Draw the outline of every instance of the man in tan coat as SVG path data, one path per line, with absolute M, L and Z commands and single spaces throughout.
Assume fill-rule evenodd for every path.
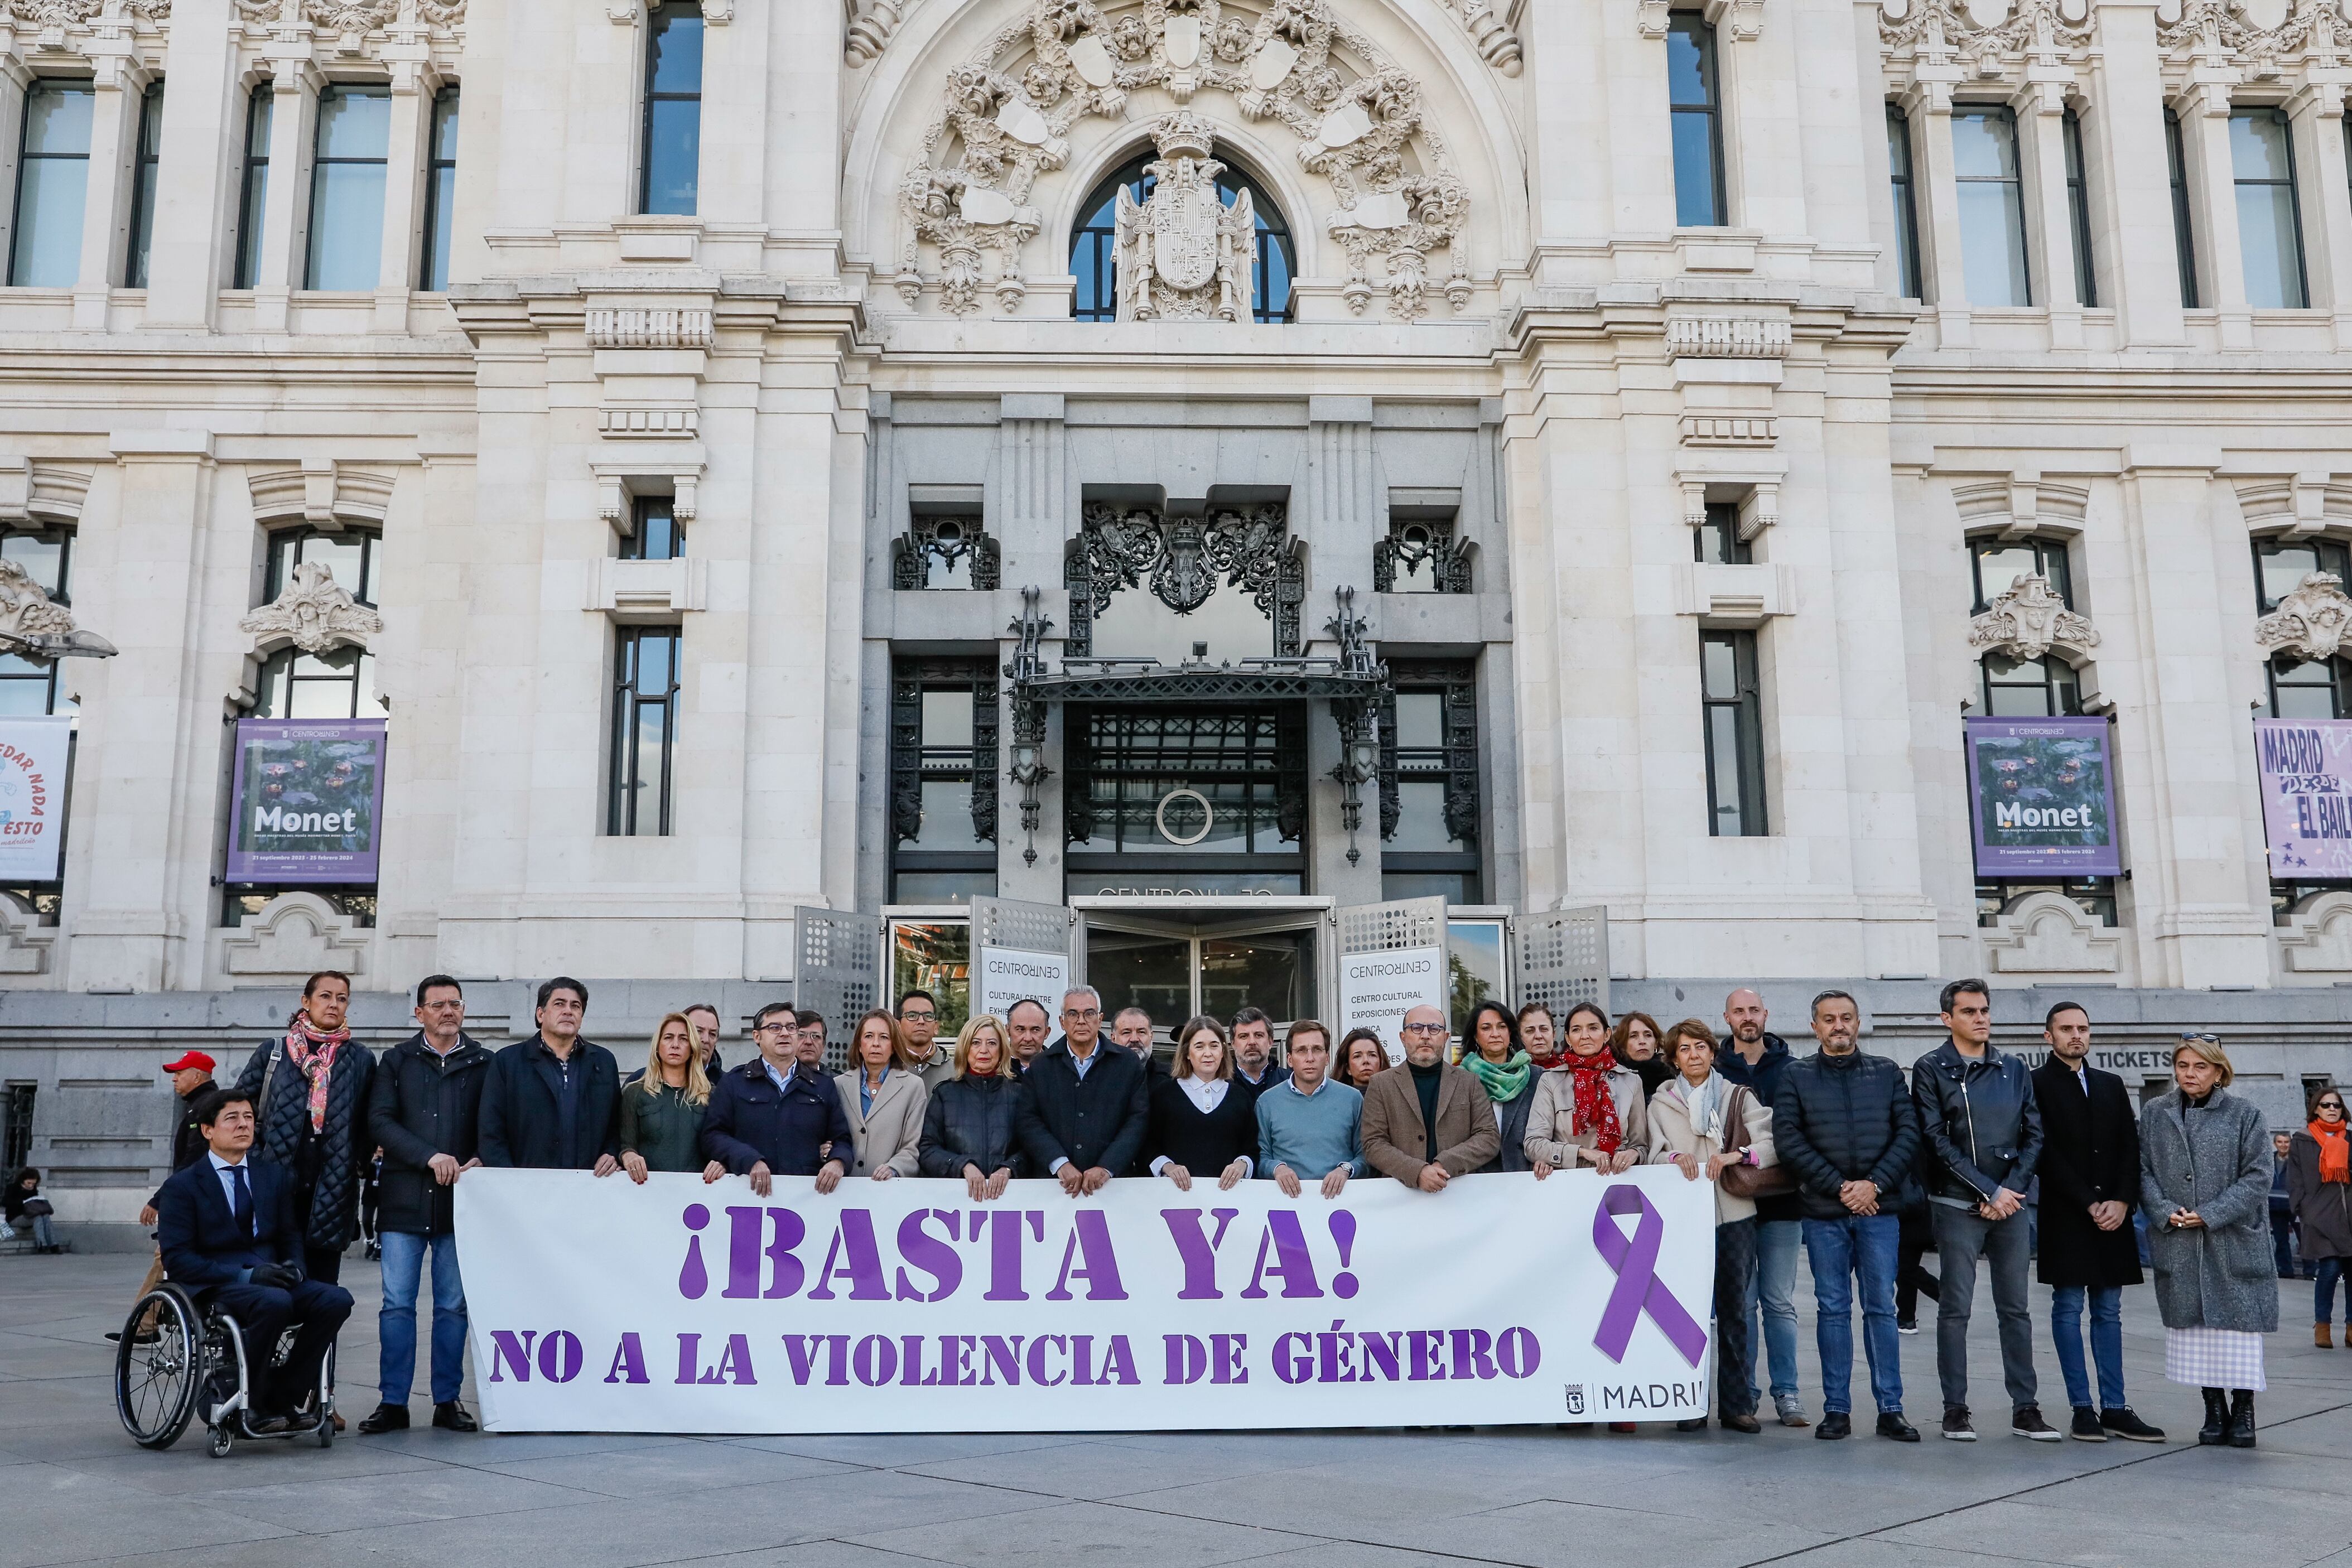
M 1365 1088 L 1361 1124 L 1363 1156 L 1371 1166 L 1424 1193 L 1441 1192 L 1453 1176 L 1478 1169 L 1497 1155 L 1500 1139 L 1488 1095 L 1475 1075 L 1444 1061 L 1447 1029 L 1443 1012 L 1425 1004 L 1407 1011 L 1401 1030 L 1406 1061 L 1375 1076 Z

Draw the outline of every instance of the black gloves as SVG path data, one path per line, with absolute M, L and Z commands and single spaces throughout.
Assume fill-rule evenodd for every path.
M 303 1281 L 303 1276 L 298 1266 L 287 1263 L 268 1263 L 254 1267 L 250 1273 L 250 1282 L 257 1286 L 290 1290 Z

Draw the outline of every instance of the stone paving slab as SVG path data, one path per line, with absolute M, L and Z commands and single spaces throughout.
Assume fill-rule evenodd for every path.
M 2162 1340 L 2147 1289 L 2126 1293 L 2126 1355 L 2134 1406 L 2176 1437 L 2170 1445 L 2029 1443 L 2008 1434 L 1988 1290 L 1980 1285 L 1971 1338 L 1980 1442 L 1938 1441 L 1933 1330 L 1900 1342 L 1908 1411 L 1927 1440 L 1901 1447 L 1863 1433 L 1840 1445 L 1772 1425 L 1760 1436 L 1605 1428 L 704 1437 L 616 1434 L 463 1436 L 432 1430 L 421 1389 L 410 1431 L 334 1445 L 255 1443 L 214 1461 L 196 1437 L 161 1455 L 136 1449 L 115 1421 L 109 1343 L 146 1260 L 125 1254 L 0 1260 L 0 1568 L 913 1568 L 917 1563 L 1139 1564 L 1143 1568 L 1456 1568 L 1465 1563 L 1580 1568 L 1604 1562 L 1679 1568 L 2208 1568 L 2217 1559 L 2281 1568 L 2352 1568 L 2352 1350 L 2317 1351 L 2308 1341 L 2309 1286 L 2282 1282 L 2282 1332 L 2272 1339 L 2261 1448 L 2252 1453 L 2197 1448 L 2198 1396 L 2161 1382 Z M 354 1256 L 343 1278 L 359 1303 L 341 1347 L 341 1403 L 353 1422 L 375 1402 L 377 1270 Z M 2063 1424 L 2063 1387 L 2046 1337 L 2047 1291 L 2035 1288 L 2037 1361 L 2046 1416 Z M 1801 1364 L 1808 1413 L 1820 1412 L 1809 1291 L 1801 1279 Z

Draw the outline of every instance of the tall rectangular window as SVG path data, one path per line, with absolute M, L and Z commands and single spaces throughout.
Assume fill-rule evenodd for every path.
M 1720 226 L 1727 223 L 1719 123 L 1720 105 L 1713 27 L 1697 13 L 1678 12 L 1672 15 L 1666 41 L 1677 226 Z
M 459 95 L 456 87 L 443 89 L 435 99 L 427 160 L 424 241 L 419 275 L 419 287 L 425 292 L 444 292 L 448 286 L 450 232 L 454 208 L 457 145 Z
M 69 287 L 78 277 L 94 103 L 94 89 L 88 82 L 37 80 L 26 92 L 9 275 L 11 286 Z
M 651 10 L 647 55 L 640 209 L 649 214 L 692 214 L 697 212 L 704 23 L 699 5 L 687 0 L 672 0 Z
M 631 531 L 623 540 L 618 553 L 622 559 L 657 560 L 676 559 L 684 556 L 682 526 L 676 520 L 674 498 L 667 496 L 638 497 L 633 501 Z
M 2308 303 L 2290 124 L 2286 113 L 2276 107 L 2233 110 L 2230 120 L 2230 146 L 2247 302 L 2254 308 L 2305 308 Z
M 681 630 L 677 627 L 621 627 L 617 635 L 607 832 L 616 836 L 659 836 L 671 832 L 673 768 L 677 730 Z
M 899 903 L 960 904 L 997 891 L 998 753 L 1000 705 L 998 670 L 990 660 L 900 658 L 892 666 L 891 760 L 888 838 L 892 857 L 892 897 Z
M 1901 107 L 1889 102 L 1885 113 L 1898 288 L 1903 298 L 1923 298 L 1916 192 L 1908 119 Z
M 2186 172 L 2182 130 L 2178 115 L 2168 108 L 2165 112 L 2164 124 L 2171 191 L 2176 244 L 2176 260 L 2182 308 L 2191 309 L 2200 308 L 2200 294 L 2193 240 L 2194 233 Z
M 1760 836 L 1767 832 L 1764 801 L 1760 700 L 1755 633 L 1742 631 L 1702 631 L 1702 681 L 1711 835 L 1716 836 Z
M 152 83 L 142 94 L 133 165 L 133 182 L 124 284 L 127 287 L 142 288 L 147 286 L 159 160 L 163 85 L 161 81 Z
M 391 94 L 388 87 L 331 86 L 320 92 L 316 131 L 305 288 L 319 290 L 363 290 L 375 288 L 379 281 L 389 145 Z
M 232 287 L 247 290 L 257 287 L 261 257 L 275 89 L 266 81 L 253 89 L 248 99 L 239 197 L 239 212 Z
M 1695 559 L 1701 563 L 1729 564 L 1748 564 L 1752 559 L 1749 543 L 1740 538 L 1738 528 L 1738 506 L 1734 503 L 1708 503 L 1706 507 L 1706 520 L 1695 532 Z
M 1950 116 L 1964 275 L 1969 304 L 1979 307 L 2021 307 L 2032 304 L 2027 268 L 2022 192 L 2013 112 L 2006 107 L 1957 107 Z
M 2096 308 L 2097 303 L 2086 173 L 2079 114 L 2069 109 L 2063 114 L 2062 130 L 2068 193 L 2077 302 L 2085 308 Z

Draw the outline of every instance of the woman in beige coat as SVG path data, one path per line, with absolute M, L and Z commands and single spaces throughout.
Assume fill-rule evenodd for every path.
M 920 1075 L 909 1067 L 903 1027 L 888 1012 L 877 1009 L 861 1017 L 853 1037 L 853 1067 L 835 1079 L 851 1130 L 855 1156 L 849 1174 L 879 1180 L 919 1173 L 919 1148 L 929 1093 Z
M 1592 1168 L 1606 1174 L 1622 1173 L 1643 1160 L 1651 1142 L 1643 1092 L 1637 1072 L 1617 1062 L 1608 1050 L 1609 1019 L 1596 1005 L 1583 1001 L 1570 1009 L 1566 1021 L 1566 1048 L 1539 1079 L 1526 1124 L 1524 1152 L 1537 1178 L 1546 1178 L 1556 1169 Z
M 1716 1040 L 1707 1024 L 1690 1018 L 1667 1030 L 1661 1053 L 1676 1073 L 1661 1086 L 1650 1104 L 1651 1163 L 1675 1165 L 1689 1181 L 1704 1179 L 1714 1185 L 1717 1228 L 1714 1333 L 1717 1352 L 1717 1402 L 1724 1428 L 1753 1435 L 1761 1429 L 1755 1415 L 1758 1392 L 1748 1383 L 1748 1352 L 1744 1288 L 1756 1262 L 1756 1203 L 1725 1189 L 1720 1178 L 1731 1166 L 1775 1166 L 1771 1111 L 1748 1087 L 1732 1083 L 1715 1071 Z M 1678 1430 L 1703 1430 L 1704 1416 L 1677 1422 Z

